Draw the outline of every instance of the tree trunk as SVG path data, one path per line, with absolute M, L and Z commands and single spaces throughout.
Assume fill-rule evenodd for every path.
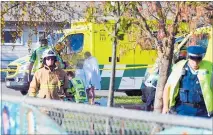
M 117 28 L 118 22 L 116 22 L 115 24 L 114 35 L 113 33 L 114 39 L 113 45 L 112 56 L 112 71 L 110 80 L 110 84 L 108 98 L 107 107 L 112 107 L 114 102 L 113 103 L 114 97 L 114 87 L 115 77 L 116 69 L 115 71 L 116 65 L 116 53 L 117 43 L 116 32 L 118 28 L 118 26 Z
M 160 113 L 162 112 L 163 104 L 163 93 L 164 87 L 168 78 L 171 64 L 172 64 L 173 52 L 174 48 L 173 43 L 174 45 L 174 38 L 172 37 L 169 39 L 165 41 L 167 42 L 163 42 L 163 46 L 162 44 L 161 48 L 158 48 L 158 54 L 160 59 L 159 66 L 159 77 L 157 86 L 156 90 L 154 106 L 154 112 Z M 151 126 L 153 127 L 151 132 L 150 134 L 152 135 L 157 133 L 161 131 L 162 130 L 162 126 L 156 123 L 155 123 Z M 163 49 L 164 48 L 166 49 Z
M 113 43 L 112 58 L 112 71 L 110 81 L 109 93 L 108 98 L 107 107 L 112 107 L 114 102 L 113 99 L 114 101 L 114 89 L 115 77 L 116 69 L 115 71 L 116 66 L 116 62 L 117 58 L 116 54 L 117 50 L 116 47 L 117 49 L 117 39 L 118 41 L 117 37 L 119 28 L 120 24 L 119 26 L 120 18 L 120 2 L 116 2 L 117 4 L 117 10 L 114 6 L 115 10 L 116 11 L 118 11 L 115 14 L 116 21 L 115 22 L 113 34 L 113 40 L 114 38 Z
M 163 42 L 162 48 L 166 48 L 161 53 L 159 50 L 158 54 L 160 58 L 159 67 L 159 78 L 156 90 L 154 106 L 154 112 L 162 113 L 163 103 L 163 93 L 164 87 L 169 76 L 170 67 L 172 63 L 173 53 L 174 47 L 173 42 L 174 44 L 174 38 L 170 37 L 172 38 L 167 38 L 169 39 L 165 41 L 167 42 Z

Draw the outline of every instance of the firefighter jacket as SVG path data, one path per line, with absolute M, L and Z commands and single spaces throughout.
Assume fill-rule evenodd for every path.
M 54 99 L 59 99 L 59 93 L 64 93 L 65 91 L 68 87 L 68 79 L 65 71 L 57 67 L 52 71 L 46 66 L 44 66 L 44 67 L 38 70 L 35 74 L 32 81 L 31 81 L 29 89 L 29 96 L 33 96 L 34 98 L 37 94 L 37 97 L 41 98 Z

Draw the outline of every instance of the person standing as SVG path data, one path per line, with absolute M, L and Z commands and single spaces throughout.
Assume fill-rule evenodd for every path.
M 83 68 L 83 60 L 79 60 L 76 65 L 75 76 L 75 77 L 80 78 L 83 82 L 84 86 L 88 86 L 89 85 L 85 83 L 87 83 L 86 80 L 86 74 Z
M 153 110 L 155 97 L 157 83 L 159 78 L 159 68 L 160 62 L 159 58 L 157 58 L 155 63 L 153 67 L 145 74 L 144 87 L 142 90 L 142 101 L 145 103 L 142 106 L 145 111 L 151 111 Z M 186 59 L 187 56 L 186 47 L 182 47 L 177 55 L 178 55 L 177 57 L 173 57 L 174 61 L 174 64 L 178 62 L 179 61 Z
M 41 43 L 40 47 L 35 50 L 32 54 L 30 58 L 30 64 L 28 68 L 29 72 L 28 77 L 28 82 L 32 81 L 31 80 L 30 77 L 31 79 L 31 73 L 33 68 L 34 72 L 38 70 L 40 68 L 41 68 L 43 60 L 42 56 L 44 52 L 45 51 L 52 48 L 49 46 L 48 45 L 48 40 L 44 38 L 45 39 L 41 39 L 41 40 L 40 44 Z M 57 63 L 56 61 L 56 66 L 57 66 L 63 69 L 64 67 L 65 69 L 65 65 L 63 61 L 59 55 L 57 54 L 56 53 Z
M 162 113 L 170 113 L 182 115 L 195 116 L 204 117 L 208 117 L 212 116 L 213 112 L 213 88 L 211 83 L 213 82 L 212 77 L 212 64 L 208 64 L 208 62 L 206 61 L 202 61 L 202 57 L 203 58 L 206 51 L 203 47 L 196 45 L 192 45 L 194 46 L 189 46 L 187 49 L 188 56 L 188 60 L 184 60 L 180 61 L 173 66 L 173 68 L 172 72 L 169 77 L 164 89 L 163 98 L 163 108 Z
M 37 97 L 41 98 L 50 99 L 60 100 L 59 94 L 60 95 L 62 95 L 67 93 L 68 83 L 68 78 L 65 71 L 62 69 L 56 66 L 55 64 L 57 60 L 55 52 L 51 49 L 47 49 L 43 54 L 43 67 L 36 71 L 34 75 L 33 79 L 30 84 L 29 90 L 28 92 L 29 96 L 33 97 Z
M 89 100 L 90 104 L 94 104 L 95 93 L 94 90 L 100 90 L 101 88 L 101 78 L 100 73 L 99 66 L 98 62 L 96 58 L 92 56 L 90 52 L 85 52 L 84 55 L 85 59 L 83 67 L 84 73 L 85 71 L 86 80 L 86 84 L 85 88 L 86 87 L 89 98 Z
M 32 70 L 33 68 L 35 72 L 37 70 L 41 67 L 42 63 L 42 56 L 44 51 L 48 49 L 50 49 L 50 47 L 48 45 L 48 40 L 44 38 L 45 39 L 41 39 L 40 44 L 41 44 L 32 54 L 30 58 L 30 64 L 28 68 L 29 72 L 28 80 L 30 83 L 30 78 Z

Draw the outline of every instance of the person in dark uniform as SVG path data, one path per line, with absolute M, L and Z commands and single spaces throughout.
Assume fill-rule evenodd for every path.
M 172 72 L 169 77 L 164 90 L 163 99 L 163 113 L 167 113 L 169 112 L 174 114 L 193 116 L 208 117 L 212 115 L 213 111 L 213 93 L 212 88 L 210 84 L 212 80 L 211 81 L 211 77 L 210 77 L 212 73 L 209 73 L 207 66 L 206 61 L 202 61 L 203 58 L 206 51 L 205 48 L 202 47 L 198 45 L 193 45 L 195 46 L 189 46 L 187 49 L 188 56 L 188 60 L 184 60 L 180 61 L 174 65 Z

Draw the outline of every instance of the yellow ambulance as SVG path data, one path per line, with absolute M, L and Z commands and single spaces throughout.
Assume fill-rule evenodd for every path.
M 113 45 L 112 34 L 114 24 L 111 20 L 101 24 L 97 23 L 93 23 L 82 20 L 83 21 L 73 22 L 71 26 L 71 29 L 67 29 L 62 32 L 55 32 L 56 38 L 52 38 L 55 36 L 49 36 L 49 42 L 56 50 L 60 51 L 61 56 L 64 61 L 70 65 L 67 69 L 75 68 L 77 61 L 84 60 L 83 55 L 85 51 L 90 51 L 92 55 L 96 57 L 98 61 L 101 75 L 101 90 L 109 90 L 109 85 L 111 72 L 112 64 L 111 65 L 112 57 L 112 43 Z M 117 91 L 125 91 L 129 95 L 137 95 L 141 93 L 141 89 L 144 76 L 147 68 L 154 63 L 157 56 L 157 51 L 153 49 L 154 50 L 141 50 L 140 46 L 136 45 L 136 39 L 133 35 L 124 33 L 120 33 L 117 50 L 117 63 L 116 67 L 115 88 L 113 88 Z M 29 64 L 29 56 L 22 59 L 22 64 L 18 63 L 19 59 L 9 64 L 8 69 L 18 69 L 12 72 L 7 72 L 6 83 L 8 88 L 19 89 L 23 93 L 28 90 L 28 85 L 23 85 L 26 80 L 26 75 L 28 74 L 21 71 L 19 71 L 20 67 L 25 67 L 24 64 Z M 26 60 L 23 63 L 23 59 Z M 136 30 L 135 28 L 131 30 Z

